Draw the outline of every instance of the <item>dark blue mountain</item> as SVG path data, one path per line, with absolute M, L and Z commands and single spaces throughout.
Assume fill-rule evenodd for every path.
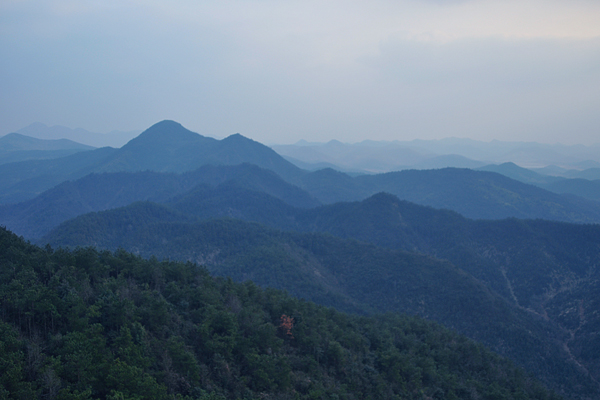
M 78 179 L 92 172 L 136 172 L 140 171 L 175 172 L 183 172 L 195 170 L 204 165 L 236 165 L 244 163 L 251 163 L 270 170 L 289 181 L 297 181 L 305 172 L 284 159 L 268 147 L 237 134 L 221 140 L 205 137 L 190 131 L 174 121 L 163 121 L 154 125 L 119 149 L 106 148 L 83 152 L 67 157 L 50 160 L 27 161 L 0 165 L 0 204 L 15 203 L 30 199 L 64 181 Z
M 139 172 L 94 173 L 75 181 L 64 182 L 32 199 L 17 204 L 0 205 L 0 223 L 18 234 L 30 239 L 38 238 L 61 223 L 82 214 L 125 206 L 137 201 L 165 202 L 171 198 L 183 204 L 191 198 L 197 199 L 197 192 L 204 196 L 203 208 L 208 206 L 207 199 L 208 194 L 217 207 L 221 208 L 233 201 L 246 201 L 253 196 L 259 196 L 254 207 L 268 215 L 273 212 L 267 206 L 271 200 L 299 208 L 308 208 L 320 205 L 318 201 L 304 191 L 286 182 L 273 172 L 251 164 L 241 164 L 236 166 L 216 166 L 206 165 L 196 170 L 181 174 L 149 171 Z M 217 211 L 215 215 L 226 215 Z M 226 185 L 217 189 L 217 185 Z M 196 190 L 188 194 L 196 186 Z

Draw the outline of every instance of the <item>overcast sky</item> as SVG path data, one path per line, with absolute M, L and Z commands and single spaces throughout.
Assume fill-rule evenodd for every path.
M 600 0 L 318 0 L 161 1 L 93 0 L 52 1 L 0 0 L 0 134 L 10 133 L 36 121 L 99 132 L 144 129 L 163 119 L 172 119 L 203 135 L 223 137 L 236 132 L 264 143 L 292 143 L 302 139 L 311 141 L 412 140 L 450 137 L 590 144 L 600 142 Z

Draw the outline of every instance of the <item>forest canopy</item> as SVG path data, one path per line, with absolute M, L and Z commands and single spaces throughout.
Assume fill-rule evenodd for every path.
M 236 283 L 229 279 L 211 277 L 205 268 L 192 263 L 146 260 L 123 251 L 111 252 L 82 247 L 71 251 L 36 247 L 2 228 L 0 238 L 0 399 L 254 399 L 476 399 L 555 399 L 559 398 L 511 363 L 472 341 L 438 325 L 416 317 L 392 314 L 369 317 L 348 315 L 292 297 L 282 291 L 261 288 L 250 282 Z

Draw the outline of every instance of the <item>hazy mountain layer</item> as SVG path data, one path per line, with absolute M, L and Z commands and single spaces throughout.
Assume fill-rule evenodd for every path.
M 374 141 L 366 140 L 360 143 L 348 144 L 333 140 L 326 143 L 312 143 L 300 142 L 294 145 L 273 145 L 272 148 L 282 155 L 291 157 L 301 162 L 314 164 L 327 163 L 336 165 L 343 169 L 351 171 L 361 170 L 380 173 L 408 169 L 457 167 L 462 168 L 474 168 L 487 164 L 511 162 L 530 167 L 544 167 L 550 165 L 558 165 L 571 169 L 582 169 L 600 166 L 600 145 L 588 146 L 577 145 L 571 146 L 557 144 L 553 145 L 537 143 L 493 141 L 485 142 L 468 139 L 447 138 L 440 140 L 387 141 Z
M 31 239 L 40 237 L 61 223 L 82 214 L 124 206 L 136 201 L 149 200 L 157 202 L 164 202 L 176 195 L 185 193 L 199 184 L 217 185 L 224 183 L 260 192 L 293 206 L 301 208 L 313 207 L 321 204 L 306 192 L 284 181 L 275 173 L 250 164 L 244 164 L 236 166 L 205 166 L 193 171 L 182 174 L 150 172 L 91 174 L 78 180 L 65 182 L 45 192 L 33 199 L 15 205 L 0 205 L 0 223 L 18 234 Z M 267 212 L 266 203 L 260 206 Z
M 496 172 L 524 183 L 532 184 L 558 194 L 569 194 L 596 201 L 600 201 L 600 180 L 593 180 L 581 178 L 568 178 L 541 174 L 531 170 L 520 167 L 513 163 L 505 163 L 498 165 L 488 165 L 477 169 L 482 170 Z M 585 175 L 587 171 L 578 171 L 581 176 Z M 591 171 L 589 176 L 596 176 Z
M 0 203 L 4 204 L 21 202 L 30 199 L 51 188 L 63 182 L 80 178 L 89 174 L 111 154 L 117 150 L 107 147 L 89 151 L 84 151 L 62 158 L 46 160 L 32 160 L 0 165 Z
M 598 203 L 584 199 L 572 198 L 553 193 L 535 186 L 522 183 L 496 173 L 464 169 L 447 168 L 439 170 L 408 170 L 375 175 L 367 175 L 352 177 L 330 169 L 313 172 L 303 177 L 301 187 L 324 203 L 361 200 L 379 192 L 388 192 L 408 201 L 437 208 L 454 210 L 467 217 L 475 219 L 499 219 L 511 217 L 522 218 L 539 218 L 569 222 L 592 223 L 600 222 L 600 208 Z
M 77 179 L 93 172 L 136 172 L 148 170 L 162 172 L 185 172 L 194 170 L 205 165 L 237 165 L 243 163 L 251 163 L 274 171 L 288 181 L 296 182 L 304 172 L 285 160 L 268 147 L 236 134 L 222 140 L 208 138 L 187 130 L 174 121 L 162 121 L 152 126 L 120 149 L 104 148 L 54 160 L 30 161 L 0 165 L 0 203 L 15 203 L 30 199 L 64 181 Z
M 202 136 L 187 130 L 174 121 L 162 121 L 147 130 L 120 149 L 100 149 L 55 160 L 16 163 L 0 166 L 0 201 L 6 203 L 26 200 L 66 180 L 78 179 L 91 172 L 124 171 L 142 171 L 147 170 L 171 172 L 189 171 L 204 165 L 235 165 L 246 161 L 273 171 L 287 181 L 299 186 L 324 203 L 361 200 L 381 191 L 388 192 L 415 203 L 454 210 L 470 218 L 496 219 L 509 217 L 526 218 L 538 218 L 574 222 L 600 222 L 600 205 L 595 202 L 561 196 L 489 172 L 454 169 L 416 171 L 412 170 L 382 174 L 352 177 L 332 170 L 325 170 L 309 173 L 294 166 L 266 146 L 239 135 L 233 135 L 220 141 Z
M 15 133 L 11 133 L 0 138 L 0 164 L 10 163 L 29 160 L 55 159 L 63 157 L 83 151 L 92 150 L 93 147 L 74 142 L 66 139 L 52 140 L 46 140 L 38 139 Z
M 67 139 L 80 143 L 95 147 L 110 147 L 119 148 L 140 133 L 140 131 L 115 131 L 105 134 L 91 132 L 81 128 L 73 129 L 62 126 L 48 126 L 38 122 L 30 125 L 19 130 L 18 133 L 40 139 L 50 140 Z
M 154 125 L 132 140 L 108 158 L 97 170 L 101 172 L 134 171 L 152 170 L 162 172 L 182 172 L 194 170 L 204 165 L 237 165 L 243 163 L 251 163 L 275 171 L 285 179 L 293 179 L 303 174 L 301 170 L 285 160 L 268 147 L 238 134 L 232 135 L 222 140 L 205 137 L 190 131 L 173 121 L 163 121 Z

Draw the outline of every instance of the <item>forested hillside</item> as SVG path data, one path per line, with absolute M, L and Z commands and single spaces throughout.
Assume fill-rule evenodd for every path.
M 240 398 L 287 399 L 427 399 L 558 399 L 510 363 L 467 339 L 422 319 L 396 315 L 369 317 L 350 316 L 294 298 L 273 289 L 264 290 L 251 283 L 235 283 L 230 280 L 212 278 L 205 269 L 191 263 L 145 260 L 123 251 L 112 254 L 88 248 L 72 252 L 32 246 L 5 230 L 0 230 L 0 251 L 0 397 L 8 399 L 236 399 Z
M 599 391 L 597 385 L 565 345 L 570 339 L 570 332 L 554 320 L 550 321 L 514 303 L 513 298 L 504 298 L 483 281 L 449 263 L 425 256 L 316 233 L 287 233 L 232 219 L 202 221 L 169 207 L 145 202 L 114 210 L 84 215 L 62 225 L 39 243 L 49 242 L 53 245 L 86 246 L 91 245 L 113 250 L 123 248 L 142 256 L 194 261 L 207 266 L 212 273 L 233 278 L 238 281 L 251 280 L 263 286 L 285 289 L 294 295 L 348 311 L 362 313 L 385 312 L 404 312 L 423 316 L 453 328 L 511 358 L 556 389 L 575 398 L 594 398 Z M 587 344 L 589 350 L 595 351 L 596 345 L 593 340 Z M 491 269 L 492 263 L 487 263 L 491 275 L 503 273 Z M 557 303 L 558 310 L 568 305 Z
M 290 294 L 353 313 L 406 312 L 443 323 L 511 358 L 558 392 L 574 399 L 600 397 L 600 365 L 598 331 L 600 305 L 596 301 L 600 239 L 599 226 L 513 219 L 489 221 L 467 219 L 463 216 L 495 219 L 507 217 L 538 218 L 583 222 L 600 221 L 600 206 L 593 201 L 555 194 L 490 172 L 455 169 L 398 172 L 353 177 L 330 169 L 309 173 L 293 166 L 265 146 L 236 134 L 220 141 L 199 135 L 170 120 L 152 126 L 121 149 L 99 149 L 60 159 L 0 165 L 0 202 L 23 197 L 31 200 L 0 206 L 0 224 L 41 244 L 78 246 L 89 245 L 115 250 L 121 247 L 143 257 L 198 262 L 214 273 L 241 281 L 251 279 L 261 286 L 286 289 Z M 33 198 L 33 192 L 61 183 Z

